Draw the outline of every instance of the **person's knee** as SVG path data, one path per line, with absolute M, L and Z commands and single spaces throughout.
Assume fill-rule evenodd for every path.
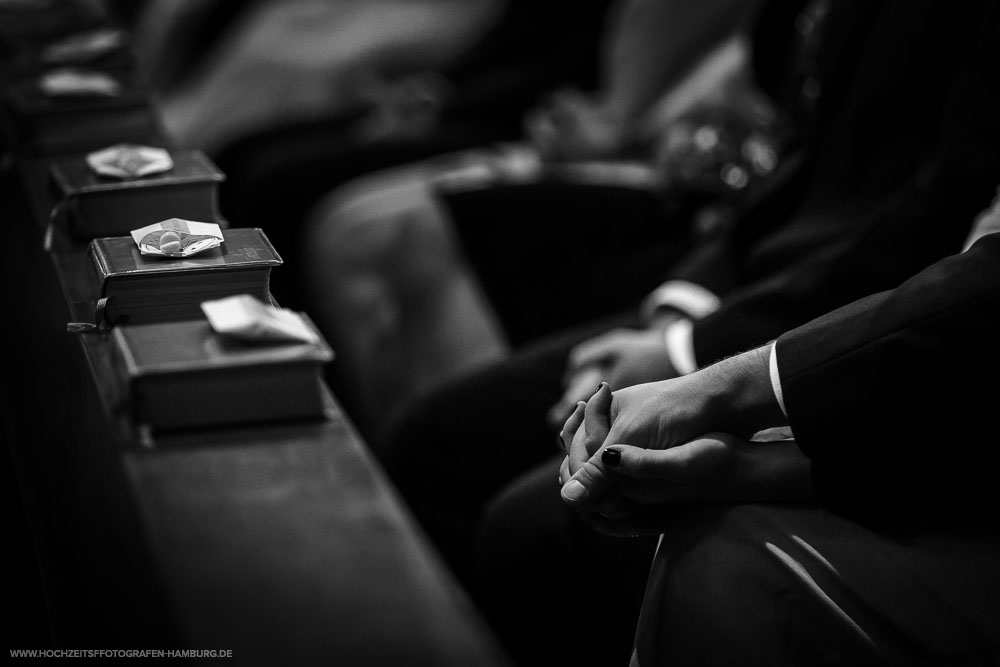
M 446 217 L 428 186 L 422 172 L 404 172 L 373 175 L 344 185 L 333 191 L 313 209 L 306 226 L 305 253 L 316 273 L 344 275 L 375 275 L 393 282 L 399 290 L 413 290 L 439 279 L 452 267 L 453 245 Z
M 333 191 L 315 207 L 306 225 L 305 246 L 306 254 L 314 264 L 335 268 L 341 268 L 379 261 L 390 249 L 395 237 L 394 228 L 380 211 L 377 200 L 381 196 L 377 191 L 365 192 L 356 187 L 344 186 Z
M 671 524 L 665 533 L 656 560 L 663 578 L 658 584 L 670 592 L 670 596 L 678 607 L 702 608 L 707 610 L 733 608 L 733 598 L 746 599 L 758 588 L 753 581 L 759 581 L 761 569 L 771 568 L 771 557 L 766 546 L 774 538 L 767 534 L 767 523 L 761 520 L 757 505 L 693 508 Z

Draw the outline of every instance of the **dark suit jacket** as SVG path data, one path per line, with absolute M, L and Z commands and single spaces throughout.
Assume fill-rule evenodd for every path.
M 804 166 L 746 213 L 728 236 L 705 244 L 671 272 L 671 277 L 689 279 L 714 289 L 724 297 L 722 309 L 694 325 L 695 356 L 701 365 L 773 339 L 784 331 L 862 296 L 895 286 L 930 263 L 959 250 L 975 214 L 989 204 L 1000 176 L 1000 128 L 993 119 L 1000 117 L 1000 40 L 996 1 L 968 3 L 906 2 L 863 3 L 834 3 L 833 32 L 823 48 L 848 53 L 856 49 L 862 54 L 855 64 L 829 65 L 820 75 L 832 80 L 830 97 L 821 94 L 806 145 Z
M 515 345 L 550 331 L 628 308 L 665 278 L 690 279 L 726 297 L 724 311 L 695 325 L 696 357 L 703 364 L 763 342 L 834 307 L 898 282 L 934 259 L 911 261 L 880 284 L 862 272 L 883 265 L 882 259 L 863 256 L 866 243 L 856 243 L 847 261 L 862 268 L 832 282 L 822 279 L 817 268 L 806 271 L 808 282 L 788 271 L 877 222 L 873 210 L 895 211 L 891 198 L 918 173 L 938 142 L 949 92 L 976 33 L 981 2 L 943 3 L 936 0 L 834 0 L 815 52 L 796 37 L 796 18 L 807 0 L 769 0 L 755 30 L 753 61 L 760 83 L 794 122 L 793 159 L 756 194 L 728 233 L 692 241 L 672 206 L 664 213 L 647 193 L 556 183 L 497 186 L 444 197 L 463 248 Z M 806 285 L 811 295 L 774 304 L 741 301 L 758 290 L 783 297 Z M 822 87 L 817 100 L 802 95 L 809 76 Z M 978 197 L 962 197 L 972 207 Z
M 951 524 L 989 514 L 991 529 L 995 529 L 996 468 L 993 464 L 998 443 L 1000 356 L 1000 233 L 981 238 L 966 252 L 938 261 L 897 288 L 862 299 L 782 335 L 777 341 L 777 357 L 787 415 L 800 446 L 812 459 L 818 491 L 827 503 L 866 518 L 946 518 Z

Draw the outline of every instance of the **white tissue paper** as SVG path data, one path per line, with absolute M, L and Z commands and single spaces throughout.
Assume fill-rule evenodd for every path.
M 288 342 L 319 343 L 319 337 L 305 321 L 299 313 L 265 304 L 250 295 L 238 295 L 222 299 L 202 302 L 201 307 L 214 331 L 218 334 L 255 342 Z
M 114 28 L 99 28 L 97 29 L 74 34 L 46 46 L 42 52 L 42 60 L 48 63 L 81 63 L 99 58 L 124 46 L 126 42 L 125 34 L 122 30 Z
M 95 96 L 112 97 L 118 96 L 123 90 L 122 84 L 111 75 L 97 71 L 67 68 L 62 68 L 49 71 L 40 78 L 39 86 L 43 93 L 51 97 L 91 97 Z
M 191 221 L 176 218 L 172 218 L 132 231 L 131 235 L 143 256 L 158 256 L 172 258 L 185 258 L 220 246 L 225 241 L 219 224 Z
M 166 149 L 134 144 L 122 143 L 86 154 L 86 162 L 93 171 L 101 175 L 123 179 L 138 178 L 165 172 L 173 168 L 174 163 L 169 153 Z

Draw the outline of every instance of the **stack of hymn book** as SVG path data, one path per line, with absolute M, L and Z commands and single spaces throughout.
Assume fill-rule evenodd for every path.
M 242 341 L 216 333 L 207 319 L 140 325 L 125 325 L 114 328 L 111 334 L 118 363 L 128 389 L 130 415 L 134 422 L 153 431 L 315 418 L 322 417 L 325 408 L 322 379 L 322 366 L 333 358 L 332 352 L 305 315 L 299 315 L 316 336 L 313 342 L 254 343 Z
M 271 270 L 283 262 L 261 229 L 253 228 L 233 228 L 223 230 L 224 241 L 220 247 L 183 259 L 143 256 L 131 236 L 97 238 L 92 240 L 89 247 L 94 279 L 93 293 L 96 324 L 136 324 L 203 318 L 200 302 L 241 294 L 251 294 L 265 303 L 271 303 L 269 284 Z
M 180 151 L 170 155 L 174 165 L 167 171 L 137 178 L 111 178 L 95 173 L 82 155 L 54 161 L 50 168 L 50 185 L 57 204 L 57 221 L 65 226 L 73 237 L 85 239 L 128 234 L 131 230 L 169 218 L 178 218 L 219 223 L 225 227 L 217 209 L 217 187 L 226 177 L 201 151 Z

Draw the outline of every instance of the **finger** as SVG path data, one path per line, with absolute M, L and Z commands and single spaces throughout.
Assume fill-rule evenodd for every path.
M 571 478 L 561 489 L 561 497 L 568 505 L 577 509 L 592 509 L 597 506 L 604 494 L 611 488 L 613 481 L 605 469 L 600 459 L 600 453 L 596 453 L 574 472 Z
M 567 437 L 570 443 L 567 454 L 568 464 L 568 469 L 571 477 L 586 458 L 585 457 L 577 463 L 581 456 L 580 452 L 585 450 L 584 439 L 585 441 L 585 429 L 581 428 L 583 422 L 586 403 L 580 400 L 577 404 L 571 419 L 578 421 L 571 436 L 567 431 Z
M 619 492 L 623 498 L 638 505 L 647 505 L 689 501 L 704 495 L 706 486 L 714 483 L 713 479 L 706 479 L 699 483 L 693 483 L 696 467 L 705 465 L 706 457 L 717 458 L 717 439 L 704 438 L 664 450 L 653 450 L 615 444 L 602 449 L 602 463 L 613 471 Z
M 569 458 L 565 457 L 560 467 L 559 472 L 559 483 L 560 487 L 566 483 L 572 474 L 569 471 Z
M 606 458 L 617 459 L 613 466 L 616 473 L 622 477 L 646 480 L 651 479 L 658 479 L 666 477 L 671 469 L 682 464 L 675 459 L 678 459 L 677 453 L 680 448 L 657 450 L 648 449 L 622 444 L 612 444 L 605 449 L 619 452 L 617 456 L 609 454 Z
M 586 404 L 581 401 L 577 403 L 573 410 L 565 420 L 559 435 L 560 440 L 564 442 L 572 442 L 584 420 L 584 413 Z
M 570 442 L 568 457 L 569 457 L 569 468 L 571 475 L 576 473 L 592 456 L 592 443 L 588 435 L 586 423 L 586 409 L 587 403 L 581 402 L 577 404 L 584 404 L 584 421 L 581 427 L 576 432 Z M 598 394 L 605 385 L 603 382 L 598 389 Z M 596 447 L 600 447 L 603 442 L 603 440 L 597 442 Z
M 576 402 L 565 403 L 561 397 L 559 401 L 549 409 L 545 418 L 547 423 L 553 428 L 561 429 L 559 437 L 563 442 L 562 448 L 565 449 L 572 438 L 572 434 L 567 434 L 563 429 L 565 424 L 572 414 L 576 407 Z
M 728 445 L 724 439 L 711 434 L 707 437 L 702 437 L 683 444 L 665 449 L 647 449 L 618 444 L 610 445 L 607 449 L 619 450 L 620 456 L 615 454 L 615 472 L 624 477 L 647 480 L 668 480 L 679 484 L 690 482 L 696 473 L 717 469 L 727 458 Z
M 580 430 L 574 440 L 574 448 L 569 457 L 569 471 L 573 474 L 562 487 L 561 492 L 564 502 L 578 510 L 596 511 L 610 518 L 616 518 L 632 512 L 642 505 L 674 500 L 679 496 L 678 489 L 668 480 L 656 477 L 653 472 L 656 462 L 651 455 L 664 453 L 623 445 L 615 445 L 599 449 L 581 464 L 574 466 L 574 458 L 579 457 Z M 627 448 L 628 467 L 622 472 L 621 461 L 626 458 Z M 645 477 L 632 477 L 628 473 L 640 470 Z M 685 492 L 681 488 L 680 496 Z
M 575 474 L 584 464 L 604 443 L 609 432 L 610 424 L 607 414 L 609 410 L 613 395 L 607 382 L 601 382 L 597 390 L 590 398 L 585 409 L 584 424 L 571 441 L 569 453 L 571 474 Z
M 603 445 L 610 429 L 609 412 L 612 396 L 612 392 L 607 382 L 601 382 L 597 391 L 588 401 L 585 410 L 584 422 L 585 434 L 585 445 L 589 457 Z
M 583 427 L 577 431 L 570 444 L 569 456 L 570 460 L 569 466 L 571 474 L 575 474 L 578 470 L 604 442 L 609 429 L 608 420 L 602 413 L 606 413 L 611 402 L 612 394 L 610 387 L 606 382 L 601 382 L 596 392 L 590 396 L 585 409 Z
M 559 401 L 550 410 L 547 417 L 550 423 L 555 424 L 561 423 L 577 402 L 587 400 L 599 385 L 602 379 L 602 371 L 596 367 L 584 369 L 572 375 L 567 384 L 567 388 Z

